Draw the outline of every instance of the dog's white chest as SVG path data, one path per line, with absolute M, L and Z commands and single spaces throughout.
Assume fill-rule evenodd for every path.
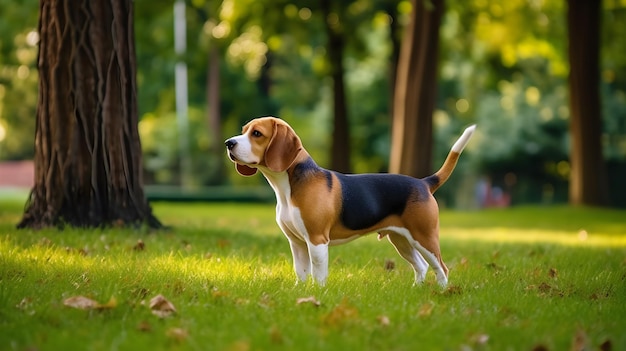
M 308 233 L 305 226 L 300 213 L 299 209 L 291 204 L 285 205 L 277 205 L 277 222 L 282 228 L 286 229 L 285 234 L 294 236 L 298 239 L 304 241 L 308 241 Z
M 288 177 L 286 173 L 282 174 L 271 174 L 273 175 L 264 174 L 275 192 L 277 200 L 276 215 L 276 221 L 286 235 L 291 236 L 303 241 L 308 241 L 308 233 L 301 216 L 300 209 L 292 204 L 291 199 L 291 189 Z

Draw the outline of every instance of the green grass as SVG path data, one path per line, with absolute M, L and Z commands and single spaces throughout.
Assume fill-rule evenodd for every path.
M 124 229 L 19 231 L 14 229 L 23 206 L 19 201 L 0 201 L 0 349 L 5 350 L 412 350 L 530 350 L 542 346 L 550 350 L 567 350 L 575 344 L 584 344 L 591 350 L 609 346 L 615 351 L 626 348 L 626 211 L 559 207 L 533 207 L 473 212 L 442 211 L 441 220 L 441 243 L 444 259 L 451 271 L 448 289 L 439 288 L 431 271 L 422 286 L 412 286 L 412 272 L 387 241 L 378 242 L 374 235 L 331 249 L 330 278 L 324 288 L 310 282 L 296 286 L 288 244 L 276 226 L 273 205 L 229 204 L 154 204 L 156 215 L 173 229 L 157 232 Z M 81 294 L 103 303 L 115 298 L 116 306 L 112 309 L 84 311 L 64 306 L 64 299 Z M 160 293 L 175 305 L 178 313 L 162 320 L 150 312 L 147 301 Z M 321 306 L 296 302 L 299 298 L 314 296 Z M 134 250 L 139 239 L 145 243 L 144 250 Z

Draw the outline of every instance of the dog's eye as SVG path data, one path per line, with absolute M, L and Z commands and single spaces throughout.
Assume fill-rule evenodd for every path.
M 253 136 L 256 137 L 261 137 L 262 135 L 262 133 L 257 130 L 254 130 L 252 133 Z

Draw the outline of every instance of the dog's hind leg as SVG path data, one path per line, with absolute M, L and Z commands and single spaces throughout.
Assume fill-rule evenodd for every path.
M 442 259 L 438 246 L 433 244 L 428 247 L 422 246 L 418 241 L 414 240 L 412 242 L 414 246 L 419 252 L 422 256 L 432 267 L 434 272 L 435 272 L 438 283 L 441 287 L 446 287 L 448 280 L 448 269 Z
M 429 266 L 425 259 L 421 255 L 409 242 L 405 237 L 392 231 L 379 234 L 382 235 L 387 234 L 389 242 L 394 246 L 396 250 L 413 268 L 415 276 L 415 284 L 419 284 L 424 281 Z

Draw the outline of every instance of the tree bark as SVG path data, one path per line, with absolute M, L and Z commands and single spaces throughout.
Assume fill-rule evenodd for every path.
M 436 96 L 437 80 L 437 70 L 439 42 L 439 28 L 444 9 L 444 0 L 412 0 L 412 8 L 411 18 L 404 35 L 398 64 L 394 99 L 390 172 L 405 174 L 417 177 L 423 177 L 432 174 L 432 158 L 433 136 L 432 119 Z
M 159 227 L 160 223 L 153 215 L 143 192 L 141 147 L 137 128 L 138 118 L 136 98 L 136 69 L 134 45 L 133 9 L 131 0 L 41 0 L 39 24 L 40 41 L 38 61 L 39 77 L 39 95 L 35 141 L 35 184 L 30 194 L 23 217 L 18 226 L 36 228 L 67 225 L 92 227 L 109 225 L 146 224 L 152 227 Z
M 211 136 L 211 152 L 215 155 L 220 155 L 223 151 L 223 139 L 221 129 L 221 103 L 220 92 L 221 88 L 220 69 L 220 52 L 217 43 L 211 43 L 209 48 L 208 59 L 207 90 L 208 112 L 209 132 Z M 214 166 L 214 171 L 212 175 L 211 180 L 223 179 L 224 175 L 224 169 L 223 162 L 215 162 Z
M 383 3 L 384 9 L 390 19 L 389 30 L 389 40 L 391 44 L 391 51 L 389 61 L 389 101 L 391 101 L 389 108 L 390 124 L 393 124 L 394 106 L 394 93 L 396 86 L 397 72 L 401 46 L 400 26 L 398 22 L 399 17 L 397 7 L 397 2 L 393 0 L 388 0 Z
M 351 151 L 349 130 L 348 111 L 346 99 L 344 76 L 343 53 L 345 43 L 344 34 L 341 28 L 340 18 L 335 22 L 330 20 L 333 13 L 331 0 L 321 0 L 320 4 L 322 12 L 328 40 L 327 46 L 328 58 L 333 84 L 333 125 L 331 155 L 331 168 L 342 173 L 351 173 L 351 162 L 350 155 Z
M 567 16 L 569 48 L 568 52 L 570 65 L 569 90 L 571 148 L 570 155 L 571 171 L 569 191 L 570 203 L 576 205 L 606 205 L 608 201 L 608 193 L 606 168 L 602 155 L 602 145 L 601 141 L 602 125 L 601 103 L 599 90 L 600 76 L 599 60 L 600 44 L 600 18 L 601 2 L 590 0 L 570 0 Z

